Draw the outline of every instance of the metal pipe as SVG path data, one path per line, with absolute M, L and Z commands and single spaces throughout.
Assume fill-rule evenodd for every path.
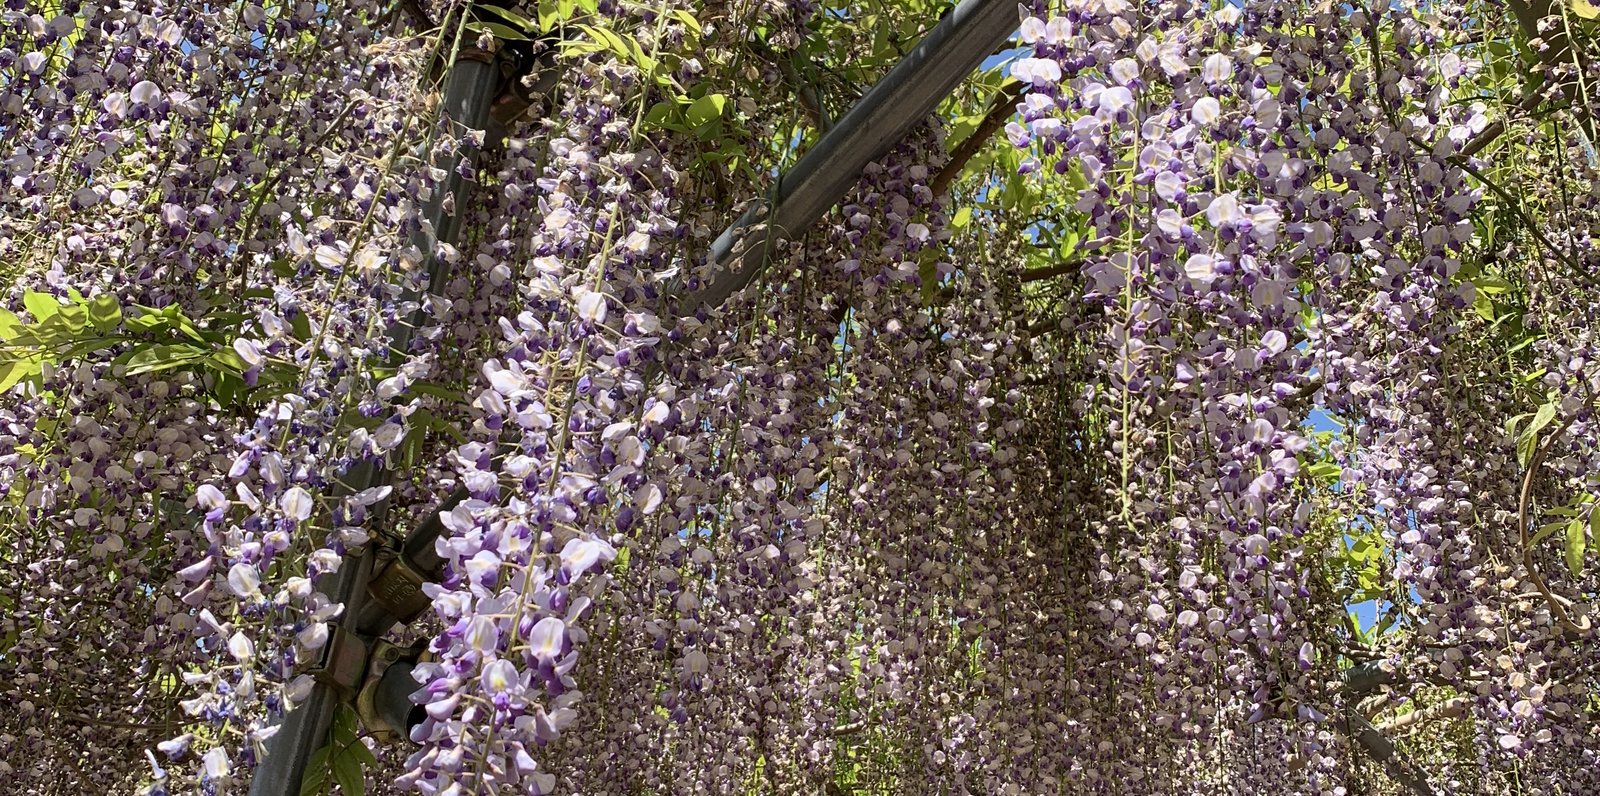
M 309 756 L 325 743 L 334 708 L 347 696 L 331 683 L 318 682 L 307 699 L 286 714 L 277 732 L 266 742 L 266 753 L 254 771 L 250 792 L 254 796 L 297 796 Z M 500 71 L 492 59 L 457 59 L 450 71 L 443 97 L 443 111 L 459 131 L 486 129 L 491 104 L 497 94 Z M 357 627 L 360 619 L 371 619 L 371 612 L 363 610 L 368 599 L 367 584 L 373 571 L 374 556 L 370 551 L 347 559 L 338 572 L 321 580 L 317 587 L 345 606 L 339 626 L 356 638 L 365 628 Z M 458 235 L 467 186 L 455 164 L 451 162 L 443 188 L 424 208 L 424 216 L 431 226 L 434 239 L 452 244 Z M 387 472 L 376 463 L 368 462 L 351 469 L 344 480 L 348 492 L 353 493 L 386 482 Z M 405 321 L 388 330 L 396 351 L 406 352 L 416 326 L 424 317 L 421 306 Z M 439 290 L 449 275 L 449 264 L 431 255 L 434 247 L 432 240 L 422 240 L 423 248 L 428 255 L 429 290 Z M 445 213 L 445 195 L 454 194 L 456 213 Z
M 803 233 L 853 188 L 866 164 L 886 153 L 937 108 L 938 104 L 1020 26 L 1014 0 L 964 0 L 931 30 L 914 49 L 849 110 L 793 168 L 779 178 L 772 203 L 753 206 L 713 242 L 709 258 L 717 271 L 711 282 L 691 300 L 690 307 L 714 308 L 751 282 L 763 270 L 771 244 Z

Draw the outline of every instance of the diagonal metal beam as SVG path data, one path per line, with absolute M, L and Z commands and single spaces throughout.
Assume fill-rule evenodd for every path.
M 801 234 L 847 195 L 868 163 L 886 153 L 929 115 L 970 74 L 1020 26 L 1015 0 L 963 0 L 916 45 L 914 49 L 848 111 L 792 169 L 779 178 L 771 201 L 752 207 L 713 242 L 709 258 L 717 271 L 710 284 L 690 298 L 688 309 L 716 307 L 748 284 L 763 270 L 772 244 Z

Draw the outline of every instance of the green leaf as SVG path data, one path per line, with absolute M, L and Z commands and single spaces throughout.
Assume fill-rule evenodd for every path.
M 1567 520 L 1555 522 L 1541 525 L 1535 534 L 1529 538 L 1528 546 L 1530 549 L 1538 544 L 1559 530 L 1565 529 L 1568 524 Z
M 59 310 L 61 305 L 55 297 L 49 294 L 29 290 L 24 293 L 23 303 L 26 309 L 34 318 L 35 322 L 41 322 L 55 315 Z
M 1342 474 L 1343 468 L 1333 462 L 1317 462 L 1310 465 L 1307 469 L 1314 480 L 1324 482 L 1330 482 L 1337 481 Z
M 1473 305 L 1473 311 L 1485 320 L 1492 323 L 1496 320 L 1495 306 L 1488 293 L 1480 292 L 1475 295 Z
M 248 363 L 232 348 L 225 347 L 212 354 L 207 361 L 229 373 L 236 374 L 243 374 L 249 367 Z
M 89 326 L 89 315 L 87 307 L 82 304 L 70 304 L 61 307 L 56 316 L 68 331 L 75 336 L 82 333 Z
M 1567 524 L 1566 533 L 1565 560 L 1569 570 L 1575 577 L 1581 576 L 1583 568 L 1583 560 L 1586 552 L 1588 523 L 1581 520 L 1575 519 Z
M 1531 461 L 1537 447 L 1537 434 L 1528 434 L 1517 438 L 1517 458 L 1519 463 L 1522 467 L 1526 468 Z
M 474 7 L 477 11 L 488 12 L 500 17 L 513 26 L 518 30 L 529 33 L 537 32 L 539 28 L 534 21 L 512 10 L 489 4 L 479 4 Z
M 360 763 L 365 766 L 376 766 L 378 763 L 377 759 L 370 749 L 363 743 L 358 740 L 349 747 L 349 751 L 351 755 L 355 756 Z
M 337 745 L 338 751 L 331 761 L 331 771 L 342 793 L 348 796 L 356 796 L 365 794 L 365 781 L 363 773 L 363 756 L 354 750 L 359 747 L 370 758 L 370 753 L 359 740 L 355 713 L 347 706 L 341 706 L 335 717 L 330 735 L 332 744 Z
M 357 738 L 358 722 L 355 712 L 347 705 L 340 705 L 334 716 L 331 731 L 334 741 L 352 741 Z
M 538 11 L 540 29 L 547 32 L 553 30 L 570 21 L 576 17 L 576 11 L 583 10 L 592 15 L 597 13 L 597 3 L 592 0 L 539 0 Z
M 478 21 L 472 21 L 465 24 L 466 29 L 479 34 L 487 33 L 498 39 L 516 41 L 533 41 L 530 37 L 503 23 Z
M 1512 417 L 1505 422 L 1504 426 L 1507 436 L 1517 436 L 1516 430 L 1519 425 L 1528 418 L 1532 417 L 1532 413 L 1523 413 Z
M 94 297 L 88 304 L 88 313 L 89 319 L 96 329 L 103 332 L 111 331 L 121 325 L 122 319 L 122 312 L 117 298 L 111 294 L 103 293 Z
M 308 759 L 301 782 L 300 796 L 316 796 L 326 792 L 325 784 L 328 771 L 328 759 L 331 746 L 324 746 L 315 750 Z
M 986 114 L 959 116 L 950 120 L 946 138 L 947 143 L 952 149 L 966 140 L 981 124 Z
M 610 30 L 604 28 L 587 25 L 578 25 L 576 27 L 605 49 L 624 59 L 631 59 L 631 50 L 622 37 Z
M 142 307 L 137 307 L 139 314 L 124 316 L 124 321 L 130 329 L 143 332 L 153 332 L 172 327 L 172 323 L 170 319 L 156 311 Z
M 75 329 L 70 321 L 58 313 L 41 322 L 30 325 L 16 340 L 17 345 L 34 345 L 55 348 L 72 343 L 82 330 L 81 326 Z
M 23 325 L 17 315 L 0 307 L 0 340 L 9 340 L 22 330 Z
M 160 310 L 161 314 L 169 319 L 174 327 L 197 342 L 208 342 L 193 322 L 182 313 L 175 303 Z
M 1580 18 L 1587 20 L 1593 20 L 1600 19 L 1600 7 L 1586 0 L 1568 0 L 1568 4 L 1573 13 Z
M 6 362 L 0 364 L 0 393 L 4 393 L 23 380 L 39 375 L 42 371 L 42 357 L 30 357 Z
M 972 210 L 971 206 L 962 206 L 950 220 L 949 225 L 952 229 L 960 229 L 966 227 L 970 222 L 972 218 Z
M 703 28 L 697 18 L 691 13 L 686 10 L 679 9 L 672 12 L 672 16 L 680 21 L 698 37 L 703 35 Z
M 1495 295 L 1509 292 L 1512 286 L 1509 282 L 1500 276 L 1489 274 L 1481 274 L 1471 280 L 1479 292 Z
M 655 104 L 647 111 L 642 121 L 645 126 L 667 129 L 678 129 L 676 122 L 678 115 L 678 108 L 677 103 L 670 101 L 663 101 Z
M 196 346 L 183 344 L 175 345 L 154 345 L 136 350 L 126 359 L 128 376 L 167 370 L 187 365 L 207 357 L 209 352 Z
M 688 125 L 695 128 L 702 127 L 721 118 L 727 103 L 726 95 L 719 94 L 708 94 L 696 100 L 690 105 L 685 114 L 685 119 Z
M 1544 404 L 1539 407 L 1526 429 L 1523 430 L 1517 441 L 1518 462 L 1522 466 L 1527 468 L 1538 446 L 1538 434 L 1553 421 L 1556 411 L 1556 404 L 1552 401 Z
M 1518 342 L 1506 350 L 1506 355 L 1514 354 L 1520 351 L 1535 342 L 1543 338 L 1543 335 L 1536 334 L 1528 337 Z M 1541 370 L 1541 376 L 1543 371 Z
M 1350 557 L 1358 561 L 1366 559 L 1372 550 L 1372 543 L 1366 538 L 1362 538 L 1357 540 L 1349 547 Z

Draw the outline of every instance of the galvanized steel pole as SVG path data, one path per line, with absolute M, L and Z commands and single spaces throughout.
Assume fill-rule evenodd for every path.
M 309 757 L 325 743 L 335 707 L 350 696 L 332 683 L 318 681 L 309 697 L 286 714 L 277 733 L 266 742 L 266 753 L 255 770 L 250 792 L 254 796 L 297 796 Z M 499 92 L 499 66 L 492 54 L 476 53 L 474 59 L 462 54 L 449 71 L 442 101 L 443 111 L 459 131 L 487 129 L 491 104 Z M 339 626 L 351 638 L 371 634 L 371 627 L 360 628 L 357 621 L 373 622 L 372 611 L 362 611 L 368 601 L 368 584 L 374 569 L 374 550 L 347 559 L 338 571 L 317 584 L 322 591 L 345 606 Z M 467 186 L 458 169 L 451 167 L 442 188 L 424 208 L 424 216 L 433 228 L 433 238 L 440 242 L 454 243 L 458 235 Z M 353 493 L 384 483 L 388 474 L 378 465 L 364 462 L 345 476 L 346 491 Z M 388 331 L 396 350 L 404 353 L 422 316 L 420 306 L 417 312 Z M 428 257 L 429 290 L 440 290 L 449 275 L 448 264 L 435 257 Z M 456 212 L 446 212 L 445 196 L 454 196 Z M 433 251 L 433 241 L 422 241 L 425 253 Z

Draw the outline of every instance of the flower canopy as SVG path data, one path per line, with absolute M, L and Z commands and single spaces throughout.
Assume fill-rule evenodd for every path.
M 399 0 L 9 0 L 0 11 L 0 687 L 0 779 L 20 793 L 244 793 L 287 716 L 327 683 L 353 614 L 331 584 L 394 559 L 412 528 L 437 527 L 420 617 L 387 635 L 410 654 L 412 720 L 393 744 L 342 705 L 304 774 L 302 793 L 549 794 L 1600 794 L 1600 614 L 1597 311 L 1600 307 L 1600 11 L 1580 0 L 1413 2 L 1043 0 L 1021 6 L 1017 33 L 813 226 L 765 243 L 761 276 L 723 302 L 696 300 L 718 275 L 711 245 L 950 9 L 943 3 Z M 447 86 L 471 62 L 499 81 L 485 118 L 463 116 Z

